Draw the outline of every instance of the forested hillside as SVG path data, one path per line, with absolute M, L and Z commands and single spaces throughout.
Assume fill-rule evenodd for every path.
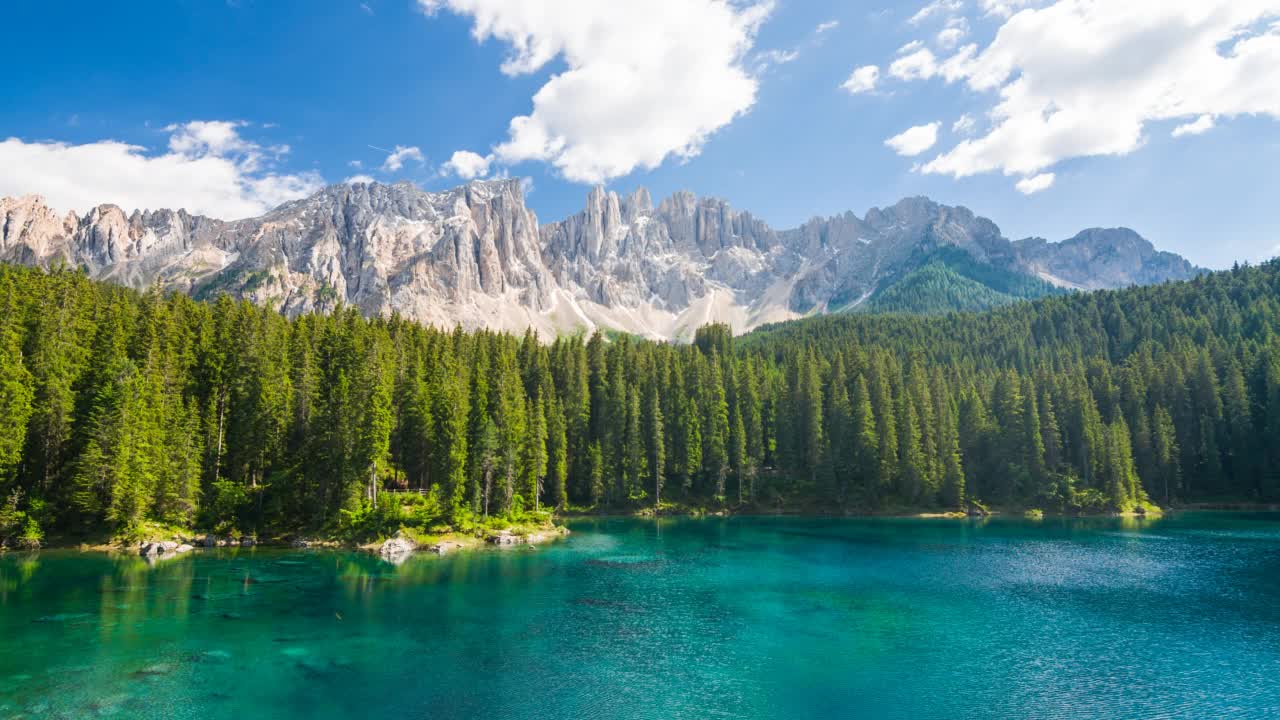
M 979 262 L 966 252 L 955 247 L 944 247 L 929 254 L 908 271 L 888 279 L 868 300 L 854 309 L 859 312 L 892 312 L 922 314 L 941 314 L 953 311 L 981 311 L 1018 302 L 1067 292 L 1041 279 Z
M 1280 262 L 1158 286 L 1042 299 L 985 313 L 929 317 L 848 315 L 784 324 L 735 339 L 723 325 L 704 328 L 692 345 L 572 336 L 541 344 L 533 335 L 443 332 L 395 318 L 369 320 L 350 309 L 288 320 L 272 310 L 222 298 L 210 303 L 92 282 L 76 273 L 0 267 L 0 536 L 12 542 L 37 540 L 42 532 L 133 531 L 147 523 L 269 532 L 333 529 L 367 515 L 375 489 L 424 488 L 427 496 L 404 511 L 406 522 L 465 524 L 483 516 L 517 516 L 535 507 L 639 508 L 674 499 L 694 506 L 866 510 L 890 507 L 956 508 L 967 500 L 1058 509 L 1128 510 L 1147 502 L 1280 497 Z

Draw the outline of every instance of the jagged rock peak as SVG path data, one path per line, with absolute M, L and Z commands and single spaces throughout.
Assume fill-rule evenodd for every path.
M 546 338 L 560 331 L 604 327 L 655 337 L 685 337 L 707 321 L 725 321 L 741 332 L 762 323 L 856 307 L 941 247 L 955 247 L 1000 270 L 1034 275 L 1071 288 L 1111 287 L 1189 277 L 1199 271 L 1178 256 L 1159 252 L 1133 231 L 1091 229 L 1058 244 L 1035 239 L 1010 243 L 994 223 L 967 210 L 915 196 L 858 217 L 853 211 L 809 220 L 798 228 L 780 231 L 722 199 L 678 191 L 655 203 L 643 186 L 621 195 L 600 186 L 588 190 L 582 211 L 543 226 L 526 206 L 520 179 L 475 180 L 445 190 L 424 190 L 411 183 L 340 183 L 252 218 L 224 221 L 172 210 L 125 211 L 111 204 L 61 216 L 37 196 L 0 199 L 0 260 L 49 267 L 59 263 L 82 268 L 94 277 L 139 287 L 156 284 L 206 297 L 223 293 L 274 305 L 289 314 L 331 309 L 339 300 L 368 314 L 398 313 L 437 325 L 522 331 L 531 326 Z

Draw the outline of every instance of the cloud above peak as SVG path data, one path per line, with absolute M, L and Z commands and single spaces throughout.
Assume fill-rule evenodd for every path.
M 900 155 L 906 157 L 914 157 L 932 148 L 936 144 L 940 125 L 939 121 L 924 125 L 914 126 L 899 134 L 886 140 L 885 144 Z
M 170 208 L 229 220 L 259 215 L 276 205 L 310 195 L 323 186 L 323 179 L 315 172 L 284 173 L 274 170 L 275 160 L 289 151 L 285 145 L 264 146 L 243 136 L 247 122 L 214 120 L 172 124 L 163 129 L 169 133 L 166 152 L 157 152 L 141 146 L 109 139 L 79 145 L 45 140 L 29 142 L 13 137 L 0 141 L 0 196 L 40 193 L 53 208 L 82 212 L 103 203 L 113 203 L 127 210 Z
M 565 64 L 533 95 L 531 112 L 511 119 L 508 138 L 493 148 L 497 160 L 508 165 L 526 161 L 548 162 L 570 181 L 598 183 L 642 169 L 654 169 L 669 158 L 686 159 L 697 155 L 709 137 L 754 106 L 758 82 L 747 65 L 759 26 L 774 8 L 770 0 L 749 3 L 720 0 L 653 0 L 647 3 L 582 2 L 573 0 L 417 0 L 429 15 L 443 10 L 472 18 L 476 41 L 498 39 L 511 47 L 500 69 L 509 76 L 532 74 L 559 60 Z
M 381 167 L 383 172 L 397 172 L 401 170 L 407 162 L 413 161 L 420 165 L 425 163 L 425 158 L 419 147 L 413 146 L 406 146 L 396 145 L 394 150 L 390 152 Z
M 441 173 L 445 175 L 455 175 L 464 180 L 469 180 L 488 175 L 493 158 L 492 155 L 482 156 L 475 152 L 460 150 L 453 153 L 450 159 L 441 167 Z

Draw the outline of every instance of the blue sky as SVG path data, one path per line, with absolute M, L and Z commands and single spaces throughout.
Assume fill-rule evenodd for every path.
M 186 0 L 119 4 L 18 2 L 6 8 L 8 58 L 0 117 L 0 195 L 39 192 L 64 212 L 108 201 L 130 206 L 180 205 L 223 217 L 248 214 L 331 182 L 362 176 L 441 189 L 478 174 L 529 177 L 529 204 L 545 222 L 579 210 L 593 181 L 624 192 L 644 184 L 657 198 L 680 188 L 722 197 L 783 229 L 817 216 L 883 205 L 920 193 L 995 219 L 1007 236 L 1061 239 L 1089 226 L 1129 225 L 1157 244 L 1212 268 L 1272 256 L 1280 242 L 1274 199 L 1280 178 L 1280 0 L 1213 0 L 1113 3 L 1082 0 L 939 0 L 929 3 L 674 0 L 604 3 L 569 0 L 390 0 L 291 2 L 284 0 Z M 512 119 L 527 120 L 513 135 Z

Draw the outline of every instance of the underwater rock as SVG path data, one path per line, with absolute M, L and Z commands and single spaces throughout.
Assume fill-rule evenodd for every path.
M 165 663 L 157 663 L 143 668 L 134 672 L 133 676 L 137 678 L 157 676 L 167 675 L 173 671 L 173 667 Z
M 43 616 L 33 620 L 33 622 L 42 623 L 46 623 L 65 622 L 92 617 L 89 613 L 60 613 L 58 614 Z

